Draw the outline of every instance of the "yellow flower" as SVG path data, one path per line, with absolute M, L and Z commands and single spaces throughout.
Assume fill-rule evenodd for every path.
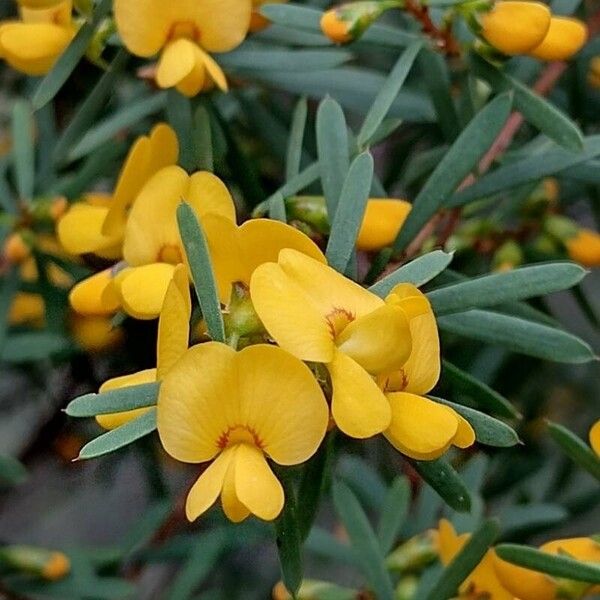
M 468 598 L 472 599 L 484 597 L 488 600 L 514 600 L 514 596 L 502 584 L 496 574 L 494 567 L 495 550 L 488 550 L 483 559 L 475 568 L 460 586 L 460 598 Z M 437 534 L 437 543 L 440 560 L 444 565 L 448 565 L 460 551 L 470 538 L 470 534 L 457 535 L 451 523 L 443 518 L 439 524 Z
M 232 50 L 244 40 L 249 27 L 251 12 L 251 0 L 148 0 L 114 0 L 114 10 L 118 31 L 126 47 L 137 56 L 150 57 L 162 50 L 156 75 L 157 84 L 162 88 L 176 87 L 184 95 L 193 96 L 203 89 L 207 81 L 212 81 L 224 91 L 228 87 L 222 69 L 207 52 L 224 52 Z
M 589 431 L 589 438 L 590 444 L 595 453 L 600 457 L 600 420 L 597 420 Z
M 14 232 L 8 236 L 4 244 L 3 251 L 3 257 L 9 264 L 20 264 L 30 258 L 31 254 L 31 244 L 29 240 L 25 240 L 21 232 Z
M 105 194 L 90 194 L 84 197 L 84 201 L 74 204 L 59 221 L 57 231 L 61 243 L 67 252 L 75 255 L 93 253 L 105 258 L 114 259 L 121 257 L 123 238 L 128 209 L 147 180 L 162 168 L 177 163 L 179 150 L 177 138 L 171 127 L 161 123 L 154 127 L 149 136 L 140 136 L 131 147 L 122 168 L 112 197 Z
M 590 86 L 597 89 L 600 88 L 600 56 L 595 56 L 590 60 L 589 67 L 588 75 L 587 79 Z
M 96 353 L 111 349 L 118 345 L 123 339 L 123 331 L 119 328 L 113 326 L 110 318 L 99 316 L 85 316 L 74 314 L 71 319 L 70 326 L 71 333 L 75 341 L 87 352 Z
M 191 522 L 207 510 L 220 496 L 224 512 L 231 521 L 238 522 L 252 514 L 264 520 L 273 520 L 279 515 L 284 503 L 284 491 L 268 464 L 267 457 L 279 465 L 295 465 L 304 462 L 315 453 L 325 434 L 328 421 L 328 408 L 321 389 L 307 366 L 280 348 L 261 344 L 248 347 L 238 352 L 219 342 L 207 342 L 193 347 L 174 365 L 162 382 L 158 402 L 157 424 L 162 445 L 171 456 L 182 462 L 197 463 L 212 461 L 190 490 L 186 504 L 186 515 Z
M 40 294 L 25 292 L 18 292 L 13 299 L 10 309 L 8 321 L 10 325 L 22 325 L 27 324 L 33 326 L 43 326 L 45 319 L 45 304 L 43 298 Z
M 72 308 L 79 314 L 89 316 L 104 316 L 113 314 L 120 308 L 120 302 L 113 285 L 113 279 L 115 274 L 113 269 L 107 269 L 89 277 L 74 285 L 69 294 L 69 301 Z
M 324 263 L 325 257 L 315 243 L 307 236 L 293 227 L 282 222 L 268 219 L 252 219 L 238 226 L 231 220 L 216 214 L 207 214 L 202 221 L 207 240 L 220 296 L 222 304 L 228 304 L 231 296 L 232 283 L 240 282 L 248 288 L 253 271 L 263 263 L 276 261 L 281 250 L 287 248 L 293 249 Z
M 569 17 L 561 17 L 553 16 L 550 21 L 550 26 L 546 35 L 541 43 L 528 53 L 531 56 L 542 60 L 551 61 L 557 61 L 568 60 L 582 48 L 587 39 L 588 33 L 586 25 L 581 21 L 575 18 Z
M 386 303 L 380 298 L 320 262 L 291 249 L 280 251 L 278 263 L 268 262 L 258 267 L 251 277 L 250 294 L 256 311 L 269 334 L 281 347 L 302 360 L 324 364 L 329 372 L 332 385 L 332 413 L 338 427 L 349 436 L 360 438 L 366 438 L 386 430 L 390 424 L 391 412 L 389 402 L 372 377 L 400 369 L 411 353 L 411 340 L 408 319 L 402 308 Z
M 508 0 L 497 2 L 491 11 L 481 16 L 481 33 L 488 43 L 506 55 L 515 55 L 529 52 L 540 45 L 546 36 L 550 27 L 551 13 L 547 6 L 539 2 L 533 2 Z
M 395 240 L 411 209 L 411 204 L 403 200 L 383 199 L 370 199 L 367 204 L 361 227 L 355 244 L 359 250 L 374 251 L 391 245 Z
M 156 369 L 149 369 L 108 380 L 100 388 L 100 392 L 146 383 L 161 381 L 188 348 L 189 336 L 189 323 L 191 311 L 191 303 L 188 280 L 185 265 L 179 265 L 175 269 L 167 290 L 160 315 L 158 328 Z M 134 410 L 96 416 L 97 421 L 104 429 L 114 429 L 147 412 L 150 408 L 142 408 Z
M 320 25 L 323 34 L 335 43 L 340 44 L 348 43 L 353 40 L 353 36 L 351 33 L 351 23 L 345 22 L 339 13 L 340 9 L 336 7 L 326 11 L 321 18 Z
M 571 259 L 586 267 L 596 267 L 600 266 L 600 234 L 590 229 L 581 228 L 574 237 L 569 238 L 566 242 L 567 251 Z
M 0 23 L 0 57 L 14 68 L 26 74 L 36 76 L 45 74 L 51 69 L 58 58 L 70 43 L 75 34 L 75 28 L 71 18 L 72 0 L 56 0 L 42 3 L 29 0 L 20 0 L 19 5 L 21 21 L 7 21 Z

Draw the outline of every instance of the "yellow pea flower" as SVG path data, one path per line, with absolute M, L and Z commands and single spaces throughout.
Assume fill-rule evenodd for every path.
M 280 348 L 262 344 L 250 346 L 238 352 L 219 342 L 209 342 L 192 347 L 177 362 L 162 381 L 158 402 L 157 423 L 161 444 L 173 458 L 186 463 L 201 463 L 212 461 L 190 490 L 186 503 L 186 516 L 191 522 L 211 507 L 220 495 L 224 512 L 231 521 L 240 522 L 251 514 L 268 521 L 275 519 L 281 511 L 284 503 L 284 490 L 267 462 L 267 457 L 279 465 L 297 465 L 309 459 L 316 451 L 324 437 L 328 422 L 328 408 L 321 389 L 307 366 Z
M 43 298 L 40 294 L 25 292 L 18 292 L 13 299 L 9 312 L 8 321 L 10 325 L 28 325 L 36 327 L 43 326 L 45 318 L 45 304 Z
M 188 348 L 190 324 L 191 304 L 188 279 L 185 266 L 180 265 L 175 268 L 165 296 L 159 320 L 157 340 L 157 357 L 156 368 L 146 370 L 108 380 L 100 388 L 100 392 L 146 383 L 161 381 Z M 106 429 L 114 429 L 147 412 L 150 408 L 142 408 L 133 410 L 96 416 L 97 423 Z
M 580 228 L 575 235 L 566 240 L 565 244 L 569 255 L 572 260 L 586 267 L 596 267 L 600 266 L 600 234 L 590 229 L 584 228 Z
M 12 67 L 28 75 L 37 76 L 45 74 L 50 70 L 74 37 L 76 29 L 72 21 L 72 0 L 50 0 L 44 3 L 33 0 L 19 0 L 19 7 L 21 20 L 17 21 L 5 21 L 0 23 L 0 56 Z
M 379 379 L 391 407 L 392 415 L 391 422 L 384 435 L 392 445 L 404 454 L 418 460 L 433 460 L 444 454 L 451 445 L 465 448 L 474 444 L 475 436 L 472 426 L 464 418 L 450 407 L 433 401 L 424 396 L 436 386 L 440 373 L 440 348 L 438 330 L 434 314 L 424 294 L 411 284 L 398 284 L 386 299 L 386 304 L 401 307 L 409 318 L 410 336 L 412 340 L 412 349 L 408 359 L 401 368 Z
M 546 35 L 541 43 L 528 53 L 531 56 L 542 60 L 551 61 L 557 61 L 568 60 L 582 48 L 587 39 L 588 33 L 587 26 L 581 21 L 575 18 L 553 16 L 550 21 L 550 26 Z
M 92 353 L 97 353 L 111 349 L 120 344 L 123 339 L 123 333 L 122 329 L 113 326 L 110 318 L 101 316 L 85 316 L 74 314 L 70 320 L 70 328 L 71 334 L 78 345 L 86 351 Z
M 338 427 L 350 437 L 365 438 L 383 432 L 390 425 L 391 411 L 389 402 L 372 377 L 399 369 L 409 357 L 412 345 L 407 316 L 402 308 L 386 303 L 380 298 L 322 263 L 295 250 L 285 249 L 279 253 L 278 263 L 268 262 L 259 266 L 251 276 L 250 295 L 256 311 L 269 334 L 281 347 L 302 360 L 325 364 L 330 376 L 332 387 L 332 415 Z
M 233 283 L 241 283 L 248 288 L 253 271 L 263 263 L 277 261 L 281 249 L 292 248 L 325 264 L 326 260 L 320 249 L 308 236 L 291 226 L 276 220 L 266 219 L 252 219 L 238 226 L 230 219 L 216 214 L 207 214 L 202 221 L 208 244 L 221 301 L 224 305 L 229 303 Z
M 595 453 L 600 457 L 600 420 L 597 420 L 589 431 L 589 438 L 590 444 Z
M 359 250 L 370 251 L 375 251 L 391 245 L 396 238 L 412 207 L 410 203 L 403 200 L 379 199 L 369 199 L 355 245 Z
M 539 2 L 535 2 L 511 0 L 497 2 L 490 11 L 482 15 L 480 19 L 481 29 L 481 34 L 487 41 L 491 45 L 501 52 L 507 55 L 516 55 L 530 52 L 541 44 L 549 30 L 551 18 L 551 12 L 547 6 Z
M 114 192 L 111 196 L 104 194 L 90 194 L 84 197 L 84 201 L 74 204 L 58 222 L 57 233 L 60 241 L 67 252 L 77 255 L 92 253 L 107 259 L 121 258 L 123 238 L 128 210 L 147 179 L 163 168 L 177 163 L 179 149 L 176 134 L 168 125 L 162 123 L 155 126 L 148 136 L 140 136 L 134 143 L 128 153 L 118 178 Z
M 595 56 L 590 60 L 587 81 L 590 86 L 597 89 L 600 88 L 600 56 Z
M 207 81 L 212 81 L 223 90 L 228 89 L 224 73 L 208 52 L 224 52 L 232 50 L 244 40 L 249 27 L 252 5 L 251 0 L 155 0 L 114 0 L 114 12 L 118 31 L 126 47 L 137 56 L 150 57 L 162 50 L 156 74 L 156 82 L 162 88 L 174 87 L 187 96 L 193 96 L 203 89 Z

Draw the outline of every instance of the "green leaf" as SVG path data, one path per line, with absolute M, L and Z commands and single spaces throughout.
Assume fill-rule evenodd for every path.
M 42 360 L 46 359 L 53 355 L 64 351 L 70 348 L 70 344 L 69 340 L 60 334 L 43 331 L 38 332 L 31 332 L 15 333 L 6 337 L 0 356 L 3 361 L 10 363 L 17 363 Z
M 437 250 L 421 256 L 406 264 L 400 267 L 370 287 L 370 291 L 383 298 L 388 295 L 395 286 L 400 283 L 411 283 L 418 287 L 423 285 L 443 272 L 453 259 L 453 253 L 447 253 L 441 250 Z
M 60 163 L 72 147 L 85 133 L 95 121 L 99 113 L 106 105 L 107 99 L 113 92 L 117 81 L 129 58 L 127 50 L 121 49 L 100 79 L 92 89 L 75 114 L 69 121 L 59 138 L 53 152 L 54 161 Z
M 450 385 L 455 392 L 462 393 L 466 395 L 477 403 L 477 405 L 489 412 L 508 418 L 519 418 L 520 414 L 507 399 L 483 382 L 444 359 L 442 377 L 450 383 Z
M 214 166 L 213 145 L 211 123 L 210 115 L 207 109 L 201 105 L 196 110 L 193 124 L 194 128 L 193 139 L 194 161 L 195 169 L 213 172 Z
M 290 3 L 282 4 L 273 3 L 275 4 L 267 4 L 260 7 L 260 13 L 272 22 L 272 23 L 298 29 L 303 29 L 309 31 L 320 31 L 320 22 L 323 12 L 317 9 L 298 5 Z
M 326 49 L 322 50 L 304 49 L 278 49 L 274 47 L 264 48 L 249 48 L 245 45 L 233 51 L 223 54 L 219 58 L 219 64 L 228 70 L 242 72 L 260 70 L 289 71 L 297 73 L 334 68 L 349 61 L 352 57 L 352 53 L 342 49 Z
M 151 408 L 149 411 L 117 428 L 103 434 L 86 444 L 81 450 L 77 459 L 82 460 L 94 458 L 116 451 L 153 432 L 156 428 L 156 408 Z
M 3 485 L 14 486 L 20 483 L 26 479 L 28 475 L 26 467 L 17 459 L 11 456 L 3 454 L 0 454 L 0 483 Z
M 68 156 L 69 160 L 74 161 L 87 155 L 112 138 L 119 132 L 136 124 L 145 118 L 163 109 L 167 105 L 168 92 L 160 92 L 132 102 L 126 107 L 108 117 L 89 130 L 71 150 Z
M 268 213 L 270 218 L 276 220 L 283 222 L 287 222 L 287 215 L 285 202 L 283 196 L 278 192 L 270 196 L 269 200 Z
M 349 169 L 340 194 L 331 227 L 331 231 L 326 250 L 326 255 L 329 265 L 340 272 L 345 273 L 354 249 L 356 240 L 364 215 L 372 181 L 374 164 L 372 156 L 368 152 L 364 152 L 354 159 Z
M 357 563 L 356 554 L 353 548 L 347 544 L 342 542 L 336 537 L 327 531 L 315 525 L 311 531 L 305 543 L 305 549 L 315 556 L 339 563 L 352 565 L 354 568 Z
M 504 73 L 477 54 L 472 54 L 470 60 L 475 74 L 487 80 L 496 92 L 502 92 L 510 90 L 514 91 L 514 106 L 526 119 L 543 133 L 565 148 L 577 152 L 582 150 L 584 138 L 579 127 L 552 103 L 533 91 L 526 85 Z
M 225 342 L 225 335 L 224 326 L 216 283 L 207 242 L 203 229 L 193 210 L 187 203 L 182 202 L 177 209 L 177 221 L 191 271 L 196 293 L 209 334 L 215 341 Z
M 486 520 L 473 534 L 465 545 L 443 571 L 424 600 L 446 600 L 455 597 L 461 584 L 480 562 L 498 535 L 499 531 L 497 520 Z
M 384 555 L 388 554 L 392 548 L 408 515 L 411 498 L 411 490 L 410 483 L 405 476 L 395 478 L 383 504 L 377 529 L 377 534 L 381 549 Z
M 369 586 L 378 600 L 394 600 L 394 591 L 390 577 L 385 565 L 384 556 L 378 540 L 364 512 L 357 499 L 346 485 L 338 481 L 333 484 L 333 497 L 335 509 L 345 528 L 358 558 L 358 564 L 367 579 Z
M 34 141 L 34 125 L 33 116 L 28 101 L 18 100 L 13 104 L 12 117 L 13 163 L 16 186 L 20 200 L 27 203 L 31 202 L 34 192 L 35 170 Z
M 493 306 L 497 306 L 503 303 L 539 296 L 566 289 L 580 282 L 587 273 L 585 269 L 575 263 L 567 262 L 555 262 L 517 268 L 507 272 L 490 274 L 449 285 L 430 292 L 427 295 L 437 315 L 442 315 L 467 311 L 474 308 Z
M 15 295 L 19 289 L 20 277 L 19 267 L 11 265 L 3 275 L 2 282 L 0 289 L 0 353 L 4 346 L 9 325 L 9 314 L 13 301 Z
M 98 25 L 109 12 L 112 6 L 112 0 L 102 0 L 95 10 L 92 19 L 81 27 L 68 47 L 60 56 L 50 71 L 39 84 L 32 101 L 36 110 L 41 108 L 53 99 L 74 70 L 88 48 Z
M 294 109 L 288 143 L 286 158 L 286 168 L 285 172 L 286 182 L 298 175 L 300 171 L 304 136 L 307 118 L 307 101 L 304 96 L 297 103 Z
M 510 506 L 500 514 L 500 519 L 503 531 L 502 537 L 506 539 L 519 535 L 528 534 L 532 534 L 538 531 L 548 529 L 566 521 L 569 519 L 569 513 L 564 507 L 557 504 L 547 503 L 533 503 L 535 504 Z
M 154 382 L 110 390 L 102 393 L 92 393 L 83 395 L 71 401 L 65 409 L 66 414 L 72 417 L 92 417 L 101 414 L 108 414 L 116 412 L 127 411 L 155 405 L 157 400 L 160 383 Z
M 438 318 L 438 325 L 442 330 L 496 345 L 502 346 L 512 351 L 551 361 L 569 363 L 582 363 L 592 361 L 595 357 L 592 350 L 583 340 L 565 331 L 516 317 L 495 312 L 480 310 L 471 310 L 463 313 L 443 316 Z
M 554 440 L 569 457 L 573 461 L 592 475 L 600 481 L 600 459 L 590 447 L 581 439 L 565 427 L 556 423 L 548 422 L 549 433 Z
M 520 441 L 518 435 L 511 427 L 504 423 L 477 410 L 437 397 L 429 396 L 432 399 L 450 407 L 465 418 L 471 425 L 475 432 L 477 441 L 483 444 L 496 447 L 511 447 L 517 445 Z
M 600 135 L 593 135 L 585 138 L 582 152 L 574 153 L 562 148 L 554 147 L 510 163 L 500 167 L 482 177 L 472 185 L 450 197 L 445 203 L 444 207 L 452 207 L 461 206 L 473 201 L 490 196 L 496 193 L 514 188 L 529 182 L 541 180 L 545 177 L 584 163 L 600 155 Z
M 582 562 L 565 555 L 554 555 L 530 547 L 513 544 L 499 544 L 495 549 L 497 555 L 503 560 L 526 568 L 556 577 L 593 584 L 600 584 L 600 565 L 589 562 Z
M 184 169 L 191 171 L 195 169 L 195 149 L 192 107 L 191 100 L 182 94 L 173 87 L 167 93 L 166 113 L 168 122 L 176 133 L 179 144 L 180 151 L 179 156 L 179 162 Z
M 413 207 L 394 244 L 394 251 L 403 250 L 406 246 L 456 189 L 469 173 L 475 168 L 479 161 L 491 146 L 507 120 L 512 106 L 512 98 L 510 94 L 503 94 L 495 98 L 475 116 L 458 137 L 420 191 L 413 203 Z
M 338 202 L 349 168 L 348 141 L 347 128 L 344 114 L 339 104 L 328 96 L 320 104 L 317 112 L 316 123 L 317 148 L 322 185 L 330 221 L 333 221 L 333 215 L 335 215 Z
M 412 67 L 414 62 L 422 47 L 422 42 L 418 41 L 407 48 L 401 55 L 387 78 L 381 88 L 364 120 L 357 138 L 357 143 L 360 148 L 364 148 L 370 141 L 385 118 L 387 114 L 404 83 Z
M 469 512 L 471 505 L 471 498 L 468 490 L 458 474 L 450 464 L 443 458 L 439 458 L 431 461 L 411 461 L 417 471 L 421 476 L 451 508 L 459 512 Z

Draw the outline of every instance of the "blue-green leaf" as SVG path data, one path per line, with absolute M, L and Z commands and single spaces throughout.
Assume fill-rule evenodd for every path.
M 13 104 L 12 117 L 13 163 L 16 186 L 20 200 L 27 203 L 31 202 L 34 191 L 35 172 L 34 137 L 34 122 L 29 103 L 23 100 L 18 100 Z
M 160 383 L 154 382 L 110 390 L 106 392 L 85 394 L 71 401 L 65 409 L 66 414 L 72 417 L 92 417 L 101 414 L 108 414 L 116 412 L 127 411 L 155 405 L 157 400 Z

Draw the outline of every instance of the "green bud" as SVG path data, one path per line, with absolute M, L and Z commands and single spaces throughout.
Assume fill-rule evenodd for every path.
M 434 539 L 430 532 L 426 532 L 417 535 L 407 541 L 394 550 L 386 559 L 386 566 L 390 569 L 402 573 L 417 573 L 436 560 L 438 556 L 437 549 Z

